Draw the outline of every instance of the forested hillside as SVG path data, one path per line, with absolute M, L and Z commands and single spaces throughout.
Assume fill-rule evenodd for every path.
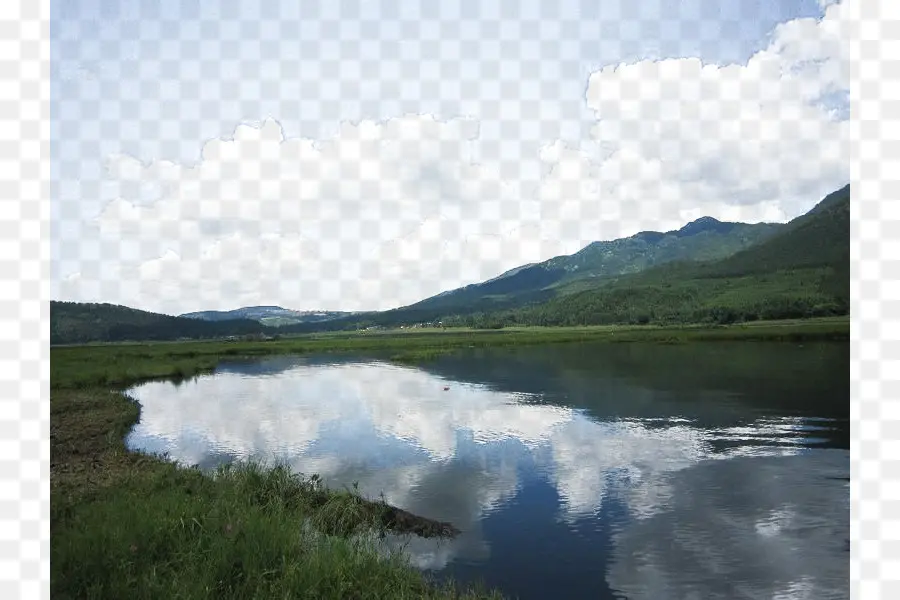
M 753 224 L 722 222 L 710 217 L 702 217 L 677 230 L 665 232 L 646 231 L 621 239 L 594 242 L 574 254 L 555 257 L 541 263 L 518 267 L 487 281 L 444 292 L 398 310 L 432 315 L 441 313 L 468 314 L 479 311 L 493 311 L 518 307 L 531 303 L 545 301 L 574 290 L 592 287 L 609 278 L 643 271 L 650 268 L 678 261 L 705 261 L 724 258 L 769 238 L 785 226 L 779 224 L 763 223 Z
M 264 333 L 270 330 L 256 321 L 246 319 L 214 322 L 164 315 L 111 304 L 80 303 L 52 301 L 50 309 L 51 325 L 51 344 L 67 344 L 97 341 L 166 340 L 184 338 L 207 338 Z
M 493 327 L 512 324 L 559 325 L 625 323 L 672 323 L 705 322 L 728 323 L 738 321 L 841 315 L 849 313 L 849 215 L 850 187 L 846 187 L 831 194 L 806 214 L 790 222 L 784 229 L 763 242 L 719 261 L 672 264 L 617 279 L 599 288 L 565 296 L 520 310 L 478 315 L 459 320 L 469 325 Z

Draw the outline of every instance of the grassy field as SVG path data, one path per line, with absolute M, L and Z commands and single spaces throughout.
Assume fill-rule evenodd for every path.
M 51 387 L 119 386 L 160 377 L 188 377 L 211 370 L 218 362 L 233 357 L 334 352 L 364 353 L 400 362 L 413 362 L 468 348 L 561 343 L 584 341 L 684 343 L 694 341 L 735 340 L 758 341 L 797 341 L 821 339 L 849 340 L 849 317 L 834 317 L 817 319 L 756 322 L 726 326 L 700 326 L 690 325 L 675 327 L 640 326 L 596 326 L 551 328 L 531 327 L 512 327 L 500 330 L 432 329 L 387 330 L 359 333 L 331 333 L 308 335 L 274 341 L 236 342 L 212 341 L 99 344 L 55 347 L 51 349 Z
M 405 598 L 500 597 L 492 593 L 432 585 L 399 554 L 378 551 L 378 535 L 386 530 L 429 536 L 452 536 L 452 525 L 425 520 L 349 491 L 325 489 L 317 478 L 292 474 L 286 469 L 241 465 L 206 474 L 161 459 L 127 451 L 123 439 L 138 418 L 140 407 L 123 394 L 124 388 L 146 379 L 185 378 L 213 369 L 222 359 L 286 353 L 358 352 L 402 362 L 418 362 L 465 348 L 586 341 L 683 343 L 688 341 L 849 339 L 849 318 L 837 318 L 715 327 L 626 327 L 514 328 L 493 331 L 411 330 L 308 336 L 267 342 L 196 342 L 70 346 L 51 348 L 51 590 L 53 598 Z

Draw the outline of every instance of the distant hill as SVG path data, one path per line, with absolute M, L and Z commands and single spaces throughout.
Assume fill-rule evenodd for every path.
M 460 314 L 510 308 L 549 299 L 587 287 L 595 287 L 599 281 L 643 270 L 676 261 L 707 261 L 727 257 L 762 241 L 778 232 L 783 225 L 766 223 L 754 224 L 722 222 L 710 217 L 701 217 L 678 230 L 666 232 L 645 231 L 626 238 L 594 242 L 574 254 L 556 257 L 540 263 L 518 267 L 485 282 L 445 292 L 397 310 L 420 313 L 449 312 Z
M 675 262 L 638 273 L 616 278 L 597 288 L 559 297 L 521 310 L 480 316 L 481 322 L 491 326 L 510 324 L 569 325 L 577 324 L 710 322 L 727 323 L 735 321 L 841 315 L 849 313 L 849 219 L 850 187 L 846 186 L 829 195 L 807 213 L 791 221 L 768 239 L 720 260 L 700 262 Z
M 251 306 L 228 311 L 205 311 L 186 313 L 179 315 L 180 317 L 210 321 L 224 321 L 238 319 L 250 319 L 266 325 L 275 327 L 303 323 L 320 322 L 354 315 L 359 313 L 336 311 L 299 311 L 287 309 L 279 306 Z
M 143 311 L 118 305 L 106 304 L 64 302 L 52 301 L 50 308 L 51 332 L 51 344 L 69 344 L 105 341 L 172 340 L 182 338 L 209 338 L 255 334 L 271 333 L 270 329 L 253 320 L 242 319 L 214 322 L 178 317 Z

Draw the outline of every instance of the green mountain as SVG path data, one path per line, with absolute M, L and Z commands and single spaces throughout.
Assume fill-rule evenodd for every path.
M 320 331 L 441 321 L 446 325 L 497 327 L 508 325 L 559 325 L 637 323 L 727 323 L 736 321 L 842 315 L 849 313 L 849 235 L 850 185 L 827 196 L 806 214 L 784 225 L 725 223 L 706 217 L 670 233 L 644 232 L 620 240 L 593 243 L 577 253 L 514 269 L 486 282 L 451 291 L 401 309 L 344 316 L 336 312 L 307 313 L 307 320 L 277 328 L 265 326 L 260 320 L 284 318 L 294 312 L 278 307 L 248 307 L 234 311 L 194 313 L 177 317 L 152 313 L 115 305 L 51 302 L 51 344 L 82 343 L 93 341 L 163 340 Z
M 849 219 L 850 189 L 849 185 L 828 196 L 806 214 L 791 221 L 768 239 L 723 259 L 698 263 L 676 262 L 606 281 L 597 288 L 555 298 L 547 302 L 516 311 L 480 316 L 481 323 L 490 326 L 510 324 L 569 325 L 580 324 L 713 322 L 724 323 L 762 319 L 797 318 L 848 314 L 849 310 Z
M 644 231 L 629 237 L 610 241 L 593 242 L 575 254 L 556 257 L 543 262 L 515 268 L 491 280 L 442 293 L 397 310 L 421 313 L 437 311 L 461 314 L 511 308 L 596 286 L 602 280 L 644 270 L 675 261 L 706 261 L 727 257 L 764 240 L 778 232 L 782 225 L 769 223 L 751 224 L 722 222 L 710 217 L 704 217 L 687 224 L 679 230 L 664 232 Z
M 242 319 L 214 322 L 164 315 L 111 304 L 80 303 L 51 301 L 50 311 L 51 329 L 51 344 L 66 344 L 108 341 L 171 340 L 182 338 L 207 338 L 272 333 L 270 329 L 253 320 Z
M 223 321 L 239 319 L 248 319 L 257 321 L 265 325 L 275 327 L 301 323 L 318 322 L 351 316 L 358 313 L 335 311 L 297 311 L 277 306 L 251 306 L 228 311 L 205 311 L 186 313 L 179 315 L 180 317 L 210 321 Z
M 848 185 L 827 196 L 810 211 L 788 223 L 784 229 L 765 243 L 749 248 L 706 268 L 705 274 L 730 275 L 770 272 L 776 270 L 828 267 L 848 273 L 848 288 L 849 284 L 849 232 L 850 186 Z
M 793 318 L 820 315 L 845 314 L 849 311 L 849 185 L 821 200 L 812 210 L 786 224 L 758 224 L 724 223 L 706 216 L 669 233 L 642 232 L 628 238 L 591 244 L 575 254 L 516 268 L 485 282 L 449 291 L 405 307 L 382 312 L 286 327 L 285 331 L 304 332 L 435 322 L 451 326 L 500 327 L 506 325 L 561 325 L 619 323 L 731 322 L 738 320 Z

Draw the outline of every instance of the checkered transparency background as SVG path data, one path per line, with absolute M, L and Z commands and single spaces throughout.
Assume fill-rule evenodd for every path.
M 851 332 L 851 589 L 855 598 L 900 598 L 900 408 L 900 244 L 900 101 L 900 17 L 900 2 L 862 2 L 863 11 L 858 30 L 859 60 L 852 95 L 859 136 L 851 149 L 858 158 L 851 207 L 851 302 L 853 322 Z
M 4 342 L 0 368 L 0 480 L 0 598 L 47 597 L 49 588 L 49 354 L 48 307 L 50 186 L 41 184 L 49 180 L 47 111 L 49 59 L 46 30 L 49 2 L 0 3 L 0 63 L 4 77 L 0 91 L 0 188 L 5 208 L 0 213 L 0 270 L 5 284 L 0 288 L 0 332 Z M 857 598 L 900 598 L 900 403 L 900 324 L 897 320 L 900 300 L 900 192 L 898 153 L 900 106 L 900 62 L 886 58 L 900 56 L 900 41 L 900 2 L 869 0 L 861 3 L 863 15 L 856 32 L 859 38 L 853 117 L 859 121 L 859 137 L 846 148 L 860 159 L 854 178 L 852 213 L 852 292 L 853 312 L 851 377 L 852 457 L 851 588 Z M 520 92 L 515 83 L 499 76 L 503 66 L 488 67 L 497 71 L 496 102 Z M 79 249 L 77 239 L 64 240 L 76 254 L 93 252 L 100 264 L 103 256 L 122 248 Z M 554 123 L 536 122 L 535 137 L 554 137 Z M 328 246 L 333 269 L 341 263 L 342 245 Z M 363 243 L 360 232 L 335 230 L 335 235 Z M 230 57 L 210 56 L 205 63 L 223 69 Z M 445 84 L 429 79 L 427 70 L 415 85 L 437 87 Z M 507 149 L 499 145 L 486 149 L 502 162 Z M 98 284 L 100 292 L 120 283 L 107 280 Z M 560 109 L 535 105 L 536 115 Z M 503 169 L 520 170 L 510 158 Z M 339 89 L 322 88 L 321 93 L 342 94 Z M 434 241 L 456 232 L 436 232 Z M 155 119 L 149 119 L 140 126 L 153 128 Z M 577 224 L 578 215 L 558 215 L 569 219 Z M 373 226 L 385 215 L 374 215 Z M 138 90 L 133 102 L 139 102 L 142 92 Z M 439 50 L 440 30 L 434 35 Z M 503 208 L 495 217 L 502 222 Z M 205 109 L 217 110 L 214 102 Z
M 10 3 L 0 4 L 0 68 L 4 76 L 0 86 L 0 196 L 3 206 L 0 217 L 0 332 L 3 341 L 0 362 L 0 547 L 0 598 L 38 597 L 47 595 L 49 575 L 49 407 L 47 393 L 49 378 L 47 284 L 49 254 L 48 239 L 49 207 L 44 182 L 49 176 L 46 162 L 48 133 L 45 111 L 48 94 L 48 57 L 40 3 L 31 3 L 23 12 Z

